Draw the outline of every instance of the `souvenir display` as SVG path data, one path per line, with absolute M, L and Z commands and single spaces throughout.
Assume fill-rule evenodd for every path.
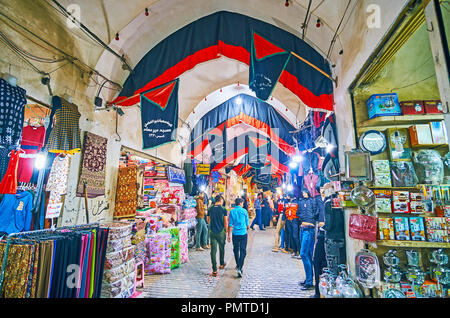
M 443 162 L 439 153 L 435 150 L 424 149 L 414 153 L 414 163 L 416 168 L 416 172 L 419 179 L 419 183 L 424 184 L 429 184 L 438 185 L 443 183 L 444 175 L 444 167 Z
M 384 240 L 395 240 L 395 235 L 393 219 L 391 218 L 385 218 L 381 217 L 377 219 L 379 220 L 378 221 L 379 239 Z
M 414 146 L 425 145 L 429 145 L 433 144 L 432 133 L 431 135 L 430 125 L 426 124 L 420 124 L 409 127 L 409 129 L 411 144 L 414 148 Z
M 393 191 L 392 205 L 392 209 L 393 213 L 410 213 L 410 211 L 409 192 L 405 191 Z
M 387 128 L 387 134 L 388 144 L 390 152 L 390 157 L 392 161 L 399 160 L 411 159 L 411 153 L 409 137 L 409 133 L 408 129 L 404 128 Z
M 412 217 L 410 218 L 409 219 L 410 224 L 411 240 L 414 241 L 426 241 L 425 232 L 424 220 L 423 217 Z
M 383 261 L 386 267 L 384 271 L 384 281 L 387 283 L 381 285 L 382 287 L 380 291 L 382 293 L 382 297 L 387 298 L 404 298 L 405 296 L 401 290 L 399 285 L 401 278 L 403 274 L 399 266 L 400 260 L 398 256 L 396 256 L 397 250 L 389 250 L 383 257 Z
M 441 114 L 443 113 L 443 109 L 442 102 L 439 100 L 425 100 L 424 103 L 425 110 L 426 114 Z
M 392 186 L 391 175 L 390 165 L 388 160 L 374 160 L 373 162 L 372 160 L 372 164 L 374 175 L 374 186 L 377 187 L 390 187 Z
M 366 102 L 370 119 L 383 116 L 400 116 L 402 113 L 399 102 L 398 97 L 396 93 L 390 94 L 376 94 L 371 96 Z
M 429 123 L 431 131 L 433 142 L 433 144 L 448 144 L 447 131 L 447 129 L 444 121 L 439 121 L 441 122 L 431 122 Z
M 365 288 L 373 288 L 379 285 L 380 281 L 380 268 L 377 256 L 374 253 L 367 250 L 362 250 L 358 252 L 355 258 L 356 272 L 357 281 Z
M 394 161 L 391 163 L 392 183 L 392 187 L 413 187 L 417 185 L 418 179 L 415 172 L 414 167 L 411 161 Z
M 410 235 L 409 218 L 405 217 L 394 217 L 394 223 L 395 235 L 397 240 L 410 240 Z
M 417 101 L 404 101 L 400 102 L 400 105 L 402 112 L 403 115 L 424 115 L 425 111 L 424 102 L 420 100 L 415 100 Z
M 392 211 L 392 204 L 391 206 L 392 198 L 391 200 L 392 192 L 389 190 L 374 190 L 375 198 L 375 213 L 391 213 Z
M 385 135 L 382 132 L 374 130 L 373 130 L 366 132 L 361 136 L 359 140 L 360 146 L 362 150 L 370 152 L 371 155 L 376 155 L 381 153 L 385 151 L 387 144 Z

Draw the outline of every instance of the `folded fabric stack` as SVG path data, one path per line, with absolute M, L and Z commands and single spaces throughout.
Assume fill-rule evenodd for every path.
M 182 210 L 181 215 L 181 220 L 187 220 L 193 218 L 195 218 L 197 215 L 197 210 L 194 208 L 189 208 Z
M 150 275 L 155 274 L 169 274 L 171 271 L 170 255 L 171 253 L 171 235 L 168 233 L 157 233 L 155 234 L 147 235 L 145 241 L 146 251 L 146 255 L 144 264 L 145 272 Z
M 142 219 L 136 219 L 133 223 L 132 232 L 132 236 L 131 241 L 133 245 L 137 245 L 139 243 L 144 241 L 145 239 L 146 222 Z
M 162 204 L 158 206 L 159 213 L 165 214 L 169 214 L 173 220 L 174 222 L 178 221 L 178 216 L 180 209 L 181 208 L 177 205 L 173 204 Z
M 107 252 L 105 260 L 105 271 L 103 276 L 102 293 L 102 297 L 107 298 L 128 298 L 134 293 L 135 267 L 135 246 L 132 245 L 132 228 L 133 224 L 121 222 L 114 222 L 105 225 L 109 228 L 109 238 L 107 246 Z
M 189 260 L 188 253 L 189 249 L 188 244 L 188 226 L 185 224 L 183 224 L 179 226 L 180 230 L 179 232 L 180 242 L 180 259 L 181 263 L 187 263 Z
M 197 218 L 189 218 L 191 219 L 184 220 L 178 223 L 178 225 L 183 225 L 187 227 L 189 229 L 194 228 L 197 224 L 198 223 L 196 219 Z
M 171 269 L 173 269 L 179 267 L 181 263 L 180 252 L 180 228 L 178 227 L 172 227 L 170 228 L 165 228 L 161 229 L 158 233 L 168 233 L 171 235 L 170 252 L 170 261 Z
M 166 167 L 163 165 L 159 165 L 159 164 L 155 166 L 156 173 L 156 177 L 165 177 L 167 176 L 166 171 Z
M 146 218 L 147 223 L 146 232 L 147 235 L 157 233 L 163 226 L 162 216 L 158 215 L 153 215 Z

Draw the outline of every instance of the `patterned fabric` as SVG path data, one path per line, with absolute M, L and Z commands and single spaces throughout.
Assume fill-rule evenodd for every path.
M 115 209 L 114 217 L 117 218 L 133 217 L 136 215 L 137 203 L 137 166 L 130 166 L 132 167 L 119 168 L 119 172 L 118 176 L 116 196 Z
M 145 167 L 144 165 L 137 167 L 137 206 L 140 208 L 144 207 L 144 179 Z
M 81 197 L 84 196 L 84 182 L 86 182 L 87 197 L 92 198 L 105 195 L 106 156 L 107 154 L 107 139 L 89 132 L 85 132 L 83 159 L 82 157 L 81 172 L 77 189 L 77 196 Z
M 24 298 L 26 294 L 28 279 L 30 271 L 32 251 L 33 246 L 29 245 L 11 244 L 9 248 L 5 273 L 3 285 L 1 293 L 2 297 L 7 298 Z M 2 243 L 0 246 L 0 269 L 3 264 L 4 251 L 6 244 Z
M 70 157 L 66 155 L 65 157 L 59 156 L 54 159 L 53 163 L 48 180 L 47 184 L 46 191 L 50 191 L 49 204 L 54 204 L 62 202 L 61 195 L 66 194 L 68 180 Z
M 80 152 L 81 148 L 81 141 L 79 123 L 80 114 L 77 105 L 70 103 L 64 99 L 58 97 L 53 99 L 53 107 L 57 107 L 55 113 L 56 118 L 53 124 L 49 138 L 46 146 L 49 152 L 71 154 Z
M 15 87 L 11 85 L 5 80 L 0 78 L 0 144 L 5 145 L 12 145 L 16 147 L 19 146 L 22 133 L 24 114 L 24 108 L 26 104 L 26 91 L 20 87 Z

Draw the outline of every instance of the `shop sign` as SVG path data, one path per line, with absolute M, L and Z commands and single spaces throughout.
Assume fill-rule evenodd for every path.
M 60 216 L 62 205 L 62 203 L 58 203 L 56 204 L 49 204 L 47 207 L 46 218 L 49 219 L 57 218 Z
M 199 175 L 210 175 L 210 165 L 208 164 L 198 164 L 196 168 L 196 174 Z

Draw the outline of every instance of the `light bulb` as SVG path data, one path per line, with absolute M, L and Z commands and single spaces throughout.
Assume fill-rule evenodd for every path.
M 333 151 L 334 147 L 332 144 L 328 144 L 326 147 L 326 152 L 329 153 Z
M 292 169 L 295 169 L 298 165 L 296 162 L 292 161 L 289 163 L 289 167 Z
M 240 97 L 239 96 L 236 100 L 236 104 L 239 105 L 243 104 L 242 103 L 242 98 Z
M 283 190 L 284 189 L 286 189 L 286 184 L 284 182 L 282 185 Z
M 301 161 L 302 163 L 303 157 L 301 155 L 297 155 L 293 157 L 294 162 L 300 163 Z
M 203 192 L 207 191 L 206 190 L 206 185 L 205 187 L 204 185 L 200 187 L 200 190 Z
M 287 191 L 292 191 L 293 190 L 293 186 L 291 184 L 287 186 Z

